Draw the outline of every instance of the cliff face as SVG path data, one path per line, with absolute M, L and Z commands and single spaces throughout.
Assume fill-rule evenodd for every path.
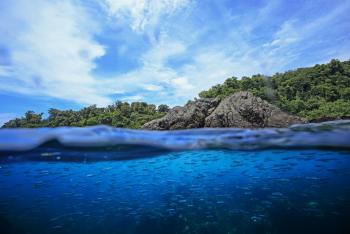
M 281 110 L 277 107 L 248 92 L 240 91 L 226 98 L 220 102 L 218 99 L 201 99 L 191 102 L 183 107 L 175 107 L 168 112 L 163 118 L 157 119 L 147 123 L 143 127 L 144 129 L 161 130 L 183 129 L 209 127 L 215 128 L 224 127 L 251 128 L 276 127 L 287 127 L 293 124 L 300 123 L 305 123 L 306 121 L 296 116 L 291 115 Z

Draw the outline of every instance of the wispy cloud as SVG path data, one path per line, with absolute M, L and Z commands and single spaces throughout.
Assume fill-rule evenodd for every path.
M 339 52 L 339 45 L 335 46 L 327 43 L 337 43 L 335 42 L 341 38 L 333 38 L 329 41 L 329 35 L 335 28 L 350 27 L 350 23 L 342 22 L 350 9 L 350 5 L 349 2 L 343 2 L 342 4 L 336 5 L 333 9 L 329 9 L 326 13 L 321 16 L 317 16 L 308 20 L 296 17 L 285 20 L 274 34 L 271 40 L 263 45 L 263 51 L 268 60 L 268 66 L 270 71 L 273 71 L 273 68 L 280 64 L 281 69 L 288 65 L 293 64 L 295 60 L 299 60 L 308 56 L 318 55 L 319 59 L 324 56 L 323 63 L 328 61 L 332 58 L 342 58 L 341 54 L 348 54 L 344 57 L 350 57 L 350 49 L 348 48 Z M 313 65 L 318 62 L 318 60 L 311 62 L 303 65 L 305 66 Z M 341 24 L 346 24 L 346 26 Z M 343 43 L 348 43 L 344 41 Z
M 104 55 L 104 47 L 98 43 L 93 38 L 98 29 L 86 14 L 83 9 L 75 5 L 70 1 L 47 1 L 41 0 L 25 1 L 20 0 L 10 4 L 7 13 L 1 14 L 0 19 L 1 29 L 0 34 L 5 35 L 7 30 L 14 30 L 13 34 L 6 38 L 0 39 L 0 42 L 6 44 L 11 53 L 9 58 L 11 65 L 11 69 L 7 73 L 0 85 L 0 89 L 7 91 L 18 91 L 29 94 L 56 97 L 72 100 L 85 104 L 90 103 L 105 104 L 110 101 L 96 88 L 98 82 L 90 73 L 95 68 L 94 59 Z
M 83 104 L 108 104 L 115 98 L 127 101 L 141 100 L 155 103 L 180 104 L 196 96 L 198 92 L 222 81 L 231 76 L 240 76 L 261 73 L 268 75 L 297 67 L 326 61 L 335 57 L 348 60 L 350 56 L 350 35 L 348 29 L 350 25 L 350 18 L 347 13 L 350 9 L 350 2 L 337 0 L 331 3 L 324 0 L 320 3 L 308 2 L 302 5 L 278 0 L 258 1 L 253 4 L 248 1 L 148 0 L 72 0 L 52 1 L 38 0 L 29 1 L 23 0 L 3 0 L 0 4 L 3 11 L 0 17 L 0 92 L 14 92 L 32 95 L 61 98 Z
M 193 87 L 189 82 L 188 77 L 181 76 L 181 74 L 176 70 L 168 66 L 168 61 L 172 58 L 186 52 L 186 46 L 180 42 L 172 39 L 166 34 L 161 34 L 158 42 L 151 47 L 148 51 L 139 58 L 141 65 L 140 67 L 127 73 L 114 77 L 110 77 L 107 83 L 109 88 L 107 91 L 112 94 L 120 90 L 124 90 L 128 93 L 137 93 L 149 99 L 153 99 L 157 104 L 161 101 L 170 101 L 172 104 L 176 102 L 168 99 L 175 99 L 183 97 L 189 97 L 187 91 Z M 134 100 L 134 95 L 130 95 L 130 100 Z M 127 101 L 128 96 L 124 97 Z
M 138 31 L 144 31 L 148 27 L 153 27 L 157 26 L 160 22 L 162 16 L 171 14 L 175 11 L 180 9 L 188 4 L 189 0 L 103 0 L 102 4 L 107 12 L 108 12 L 109 16 L 118 21 L 129 24 L 133 30 Z

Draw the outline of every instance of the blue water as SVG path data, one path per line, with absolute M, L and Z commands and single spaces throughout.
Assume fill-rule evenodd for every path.
M 262 140 L 262 130 L 234 130 L 196 132 L 191 131 L 170 133 L 132 132 L 132 137 L 121 130 L 124 135 L 116 141 L 116 133 L 106 134 L 106 127 L 99 127 L 107 138 L 96 137 L 96 128 L 93 128 L 95 143 L 86 139 L 86 128 L 82 133 L 66 135 L 65 141 L 58 135 L 47 137 L 51 130 L 43 129 L 44 135 L 31 131 L 25 136 L 26 129 L 19 132 L 0 131 L 0 206 L 0 233 L 167 233 L 333 233 L 350 233 L 350 161 L 349 138 L 340 137 L 348 134 L 348 122 L 295 127 L 293 135 L 289 130 L 280 130 L 264 130 L 268 144 Z M 315 137 L 312 141 L 306 139 L 299 143 L 295 140 L 311 134 Z M 162 141 L 151 141 L 158 137 L 162 134 Z M 326 144 L 325 136 L 332 136 Z M 237 131 L 241 137 L 237 138 Z

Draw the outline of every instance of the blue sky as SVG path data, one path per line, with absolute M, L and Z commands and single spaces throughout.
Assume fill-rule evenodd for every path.
M 0 0 L 0 124 L 9 119 L 21 115 L 29 109 L 39 112 L 46 112 L 48 108 L 76 109 L 91 104 L 105 106 L 117 100 L 128 101 L 145 101 L 156 104 L 180 105 L 196 96 L 198 92 L 223 81 L 228 77 L 248 75 L 259 73 L 268 75 L 304 66 L 327 62 L 333 58 L 348 60 L 350 55 L 350 1 L 346 0 L 297 0 L 289 1 L 267 0 L 215 0 L 34 0 Z

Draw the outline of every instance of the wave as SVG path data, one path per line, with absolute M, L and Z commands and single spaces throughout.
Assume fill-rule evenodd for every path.
M 350 149 L 350 120 L 329 121 L 328 122 L 294 125 L 288 128 L 241 129 L 234 128 L 196 129 L 169 131 L 158 131 L 138 130 L 115 128 L 106 126 L 76 127 L 43 128 L 31 129 L 0 129 L 0 151 L 4 151 L 19 152 L 32 150 L 50 142 L 58 142 L 61 147 L 73 147 L 86 148 L 105 147 L 122 145 L 133 146 L 142 146 L 153 147 L 168 150 L 183 150 L 220 148 L 224 149 L 245 150 L 251 150 L 271 148 L 319 148 Z

